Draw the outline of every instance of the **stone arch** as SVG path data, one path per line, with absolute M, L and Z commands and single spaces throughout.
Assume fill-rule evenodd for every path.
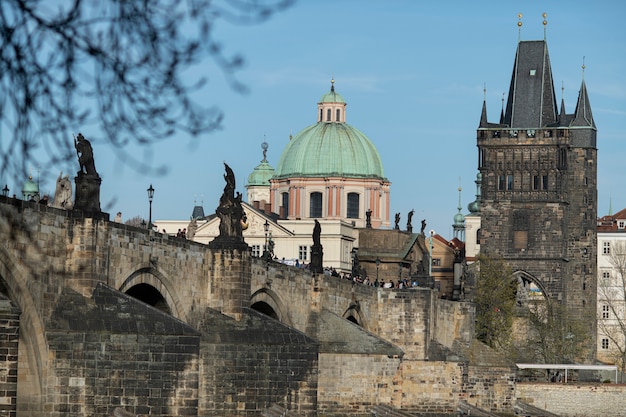
M 368 329 L 368 325 L 364 314 L 360 308 L 360 304 L 358 302 L 352 302 L 346 311 L 343 313 L 342 317 L 347 320 L 350 321 L 366 330 Z
M 511 279 L 516 281 L 518 285 L 516 296 L 516 303 L 519 305 L 527 305 L 533 299 L 546 302 L 547 307 L 550 307 L 551 299 L 548 294 L 544 285 L 539 279 L 525 271 L 521 270 L 518 270 L 512 273 Z
M 284 304 L 277 293 L 267 288 L 261 288 L 252 295 L 250 299 L 250 304 L 251 308 L 258 311 L 275 318 L 281 322 L 291 327 L 293 327 L 292 321 L 288 314 Z M 268 314 L 267 307 L 269 307 L 274 314 Z
M 162 273 L 158 269 L 151 267 L 145 267 L 137 270 L 129 275 L 119 288 L 119 291 L 126 293 L 132 288 L 141 285 L 146 285 L 152 288 L 161 295 L 171 312 L 171 315 L 183 321 L 186 321 L 185 313 L 178 296 L 170 280 Z
M 40 311 L 33 299 L 29 290 L 26 277 L 30 275 L 10 254 L 5 247 L 0 247 L 0 286 L 3 292 L 14 305 L 21 311 L 19 327 L 18 356 L 18 379 L 17 390 L 18 408 L 23 401 L 26 408 L 31 412 L 41 411 L 43 398 L 43 382 L 48 376 L 48 346 L 45 336 L 45 329 L 43 321 L 39 315 Z

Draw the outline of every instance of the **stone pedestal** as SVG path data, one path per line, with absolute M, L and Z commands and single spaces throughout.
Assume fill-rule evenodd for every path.
M 311 248 L 311 261 L 310 268 L 312 272 L 317 273 L 323 273 L 323 249 L 322 245 L 318 245 L 314 244 Z
M 75 199 L 74 210 L 79 210 L 88 213 L 101 213 L 100 200 L 100 188 L 102 180 L 98 175 L 90 175 L 79 172 L 77 177 L 75 177 L 75 192 L 76 196 Z

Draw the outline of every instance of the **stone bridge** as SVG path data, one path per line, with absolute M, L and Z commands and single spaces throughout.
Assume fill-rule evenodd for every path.
M 515 382 L 508 366 L 491 366 L 486 372 L 506 375 L 496 383 L 452 350 L 457 345 L 471 350 L 473 314 L 470 304 L 437 299 L 435 292 L 425 288 L 403 289 L 380 289 L 251 257 L 247 248 L 216 249 L 209 246 L 109 221 L 107 214 L 94 218 L 0 195 L 0 415 L 109 416 L 121 409 L 137 415 L 253 416 L 275 403 L 306 416 L 368 415 L 368 407 L 380 403 L 408 410 L 438 412 L 454 410 L 459 399 L 466 399 L 486 383 L 493 393 L 474 397 L 479 406 L 505 410 Z

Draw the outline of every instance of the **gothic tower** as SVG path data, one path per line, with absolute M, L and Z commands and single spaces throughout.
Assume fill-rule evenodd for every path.
M 543 41 L 519 41 L 517 49 L 506 107 L 502 109 L 499 123 L 489 123 L 484 101 L 477 136 L 478 166 L 482 179 L 480 208 L 481 226 L 481 253 L 503 258 L 509 263 L 523 288 L 534 284 L 550 303 L 560 303 L 572 318 L 584 319 L 589 326 L 590 333 L 595 340 L 596 298 L 596 264 L 597 170 L 596 128 L 592 115 L 583 74 L 583 78 L 574 114 L 566 114 L 563 98 L 558 111 L 547 44 Z

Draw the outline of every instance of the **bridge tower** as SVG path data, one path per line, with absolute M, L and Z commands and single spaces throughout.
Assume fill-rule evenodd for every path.
M 539 286 L 547 299 L 562 304 L 571 317 L 584 320 L 588 324 L 590 333 L 595 340 L 596 296 L 596 231 L 597 169 L 596 128 L 592 115 L 583 73 L 583 78 L 574 114 L 566 114 L 563 97 L 558 111 L 547 44 L 545 40 L 518 42 L 508 97 L 498 123 L 488 123 L 485 101 L 477 131 L 478 167 L 482 180 L 480 208 L 481 226 L 481 253 L 504 258 L 516 273 Z

